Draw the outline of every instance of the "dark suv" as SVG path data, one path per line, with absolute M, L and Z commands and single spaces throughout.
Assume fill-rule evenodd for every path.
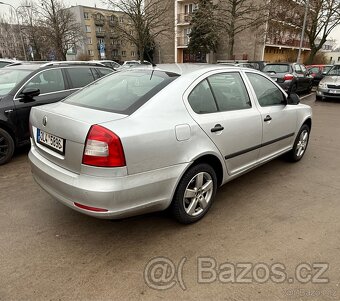
M 90 83 L 114 71 L 97 63 L 82 63 L 54 62 L 52 63 L 39 64 L 19 63 L 13 66 L 2 68 L 0 71 L 0 165 L 9 162 L 16 147 L 29 143 L 29 116 L 31 107 L 56 102 L 61 100 Z
M 312 77 L 303 64 L 295 63 L 269 63 L 261 70 L 268 75 L 282 87 L 285 91 L 293 93 L 300 92 L 307 92 L 311 91 L 313 84 Z

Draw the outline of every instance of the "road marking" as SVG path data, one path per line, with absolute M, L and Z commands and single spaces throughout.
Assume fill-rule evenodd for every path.
M 314 92 L 312 93 L 311 93 L 307 95 L 300 97 L 300 99 L 304 99 L 309 97 L 315 94 Z

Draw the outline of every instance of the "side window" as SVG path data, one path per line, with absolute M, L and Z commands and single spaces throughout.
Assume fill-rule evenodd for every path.
M 72 85 L 72 88 L 81 88 L 94 81 L 95 79 L 89 67 L 82 67 L 78 68 L 67 68 L 65 69 L 69 74 Z
M 300 65 L 301 69 L 301 70 L 304 74 L 306 71 L 306 69 L 304 65 Z
M 97 70 L 100 74 L 100 78 L 102 76 L 104 76 L 113 72 L 113 71 L 112 69 L 102 68 L 97 68 Z
M 296 64 L 294 67 L 296 73 L 300 74 L 303 73 L 300 65 Z
M 223 73 L 210 76 L 208 79 L 210 85 L 214 96 L 216 100 L 219 111 L 228 111 L 246 109 L 251 108 L 251 103 L 245 86 L 240 74 L 235 72 L 236 73 Z
M 281 105 L 285 103 L 285 99 L 284 95 L 278 87 L 268 79 L 261 75 L 253 73 L 247 73 L 247 75 L 252 85 L 256 95 L 259 103 L 262 107 L 278 105 Z
M 200 114 L 213 113 L 217 112 L 217 107 L 214 98 L 207 80 L 204 80 L 200 83 L 193 89 L 188 98 L 189 103 L 194 112 Z
M 40 95 L 43 94 L 61 91 L 66 89 L 65 88 L 65 84 L 62 73 L 61 69 L 49 69 L 51 70 L 46 70 L 36 75 L 29 81 L 25 87 L 26 88 L 40 89 Z

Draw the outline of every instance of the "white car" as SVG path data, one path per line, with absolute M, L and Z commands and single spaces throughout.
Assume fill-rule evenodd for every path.
M 31 145 L 29 156 L 33 175 L 38 184 L 59 201 L 77 211 L 100 218 L 118 218 L 170 208 L 176 218 L 183 223 L 192 223 L 202 218 L 212 205 L 217 188 L 252 169 L 281 155 L 287 153 L 292 161 L 299 161 L 306 152 L 312 123 L 312 112 L 310 107 L 300 103 L 297 94 L 288 95 L 267 76 L 259 71 L 232 66 L 210 65 L 172 65 L 151 69 L 132 68 L 109 75 L 58 103 L 32 108 L 30 117 Z

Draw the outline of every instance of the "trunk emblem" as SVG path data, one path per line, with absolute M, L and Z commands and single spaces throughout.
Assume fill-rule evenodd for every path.
M 42 122 L 45 127 L 46 127 L 47 123 L 47 116 L 44 116 Z

